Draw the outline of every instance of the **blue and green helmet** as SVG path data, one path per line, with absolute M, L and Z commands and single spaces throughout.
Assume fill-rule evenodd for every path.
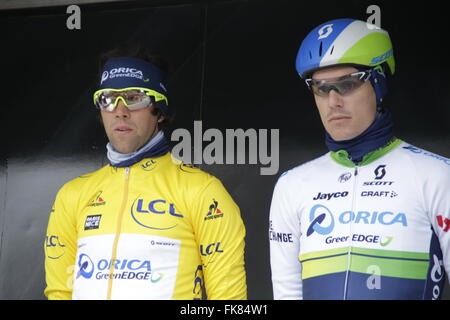
M 316 70 L 325 67 L 345 64 L 361 66 L 373 68 L 379 65 L 385 65 L 384 71 L 393 75 L 395 71 L 395 62 L 391 40 L 388 32 L 372 24 L 363 21 L 352 19 L 337 19 L 323 23 L 312 30 L 303 41 L 299 49 L 296 59 L 296 69 L 299 75 L 304 79 L 309 76 Z

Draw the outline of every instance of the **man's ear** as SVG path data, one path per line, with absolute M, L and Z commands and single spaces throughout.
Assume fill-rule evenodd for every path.
M 158 117 L 157 123 L 158 121 L 158 123 L 162 123 L 165 119 L 165 117 L 160 113 Z

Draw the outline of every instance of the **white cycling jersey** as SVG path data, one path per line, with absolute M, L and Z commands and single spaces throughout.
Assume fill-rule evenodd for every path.
M 274 299 L 437 299 L 441 296 L 445 275 L 450 273 L 450 160 L 395 139 L 386 146 L 368 154 L 357 167 L 351 162 L 346 151 L 331 152 L 286 172 L 279 178 L 274 191 L 271 207 L 269 232 Z

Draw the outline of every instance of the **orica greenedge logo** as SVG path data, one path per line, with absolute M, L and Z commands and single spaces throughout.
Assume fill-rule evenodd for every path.
M 321 204 L 317 204 L 311 208 L 309 216 L 310 224 L 305 235 L 308 237 L 315 233 L 322 235 L 328 235 L 334 230 L 336 223 L 345 224 L 351 223 L 360 224 L 371 224 L 390 225 L 397 224 L 402 227 L 408 227 L 407 220 L 405 213 L 394 213 L 390 211 L 361 211 L 355 212 L 348 210 L 340 213 L 336 221 L 333 214 L 329 208 Z M 389 245 L 393 238 L 388 236 L 367 236 L 355 234 L 351 237 L 353 241 L 357 241 L 376 242 L 383 246 Z M 336 238 L 336 242 L 348 240 L 349 235 L 345 237 Z M 328 236 L 327 243 L 332 243 L 334 238 L 330 240 Z
M 158 282 L 165 276 L 161 273 L 152 272 L 150 260 L 132 259 L 101 259 L 95 263 L 87 254 L 80 254 L 78 261 L 78 266 L 79 270 L 76 276 L 76 280 L 81 277 L 88 279 L 94 278 L 98 280 L 118 279 L 133 280 L 131 279 L 140 280 L 150 280 L 153 284 Z M 114 273 L 110 273 L 111 267 L 114 267 Z
M 318 205 L 313 206 L 310 212 L 309 218 L 311 223 L 307 231 L 307 237 L 316 232 L 322 235 L 326 235 L 332 232 L 334 228 L 335 223 L 334 218 L 331 212 L 326 206 L 320 204 L 316 204 Z M 323 227 L 322 223 L 328 215 L 329 219 L 328 225 L 324 226 Z M 316 217 L 316 211 L 321 210 L 321 214 L 320 212 Z

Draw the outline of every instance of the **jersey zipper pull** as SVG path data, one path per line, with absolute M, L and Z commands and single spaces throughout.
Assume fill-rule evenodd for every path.
M 354 176 L 357 176 L 358 174 L 358 166 L 359 162 L 354 162 L 351 156 L 349 155 L 348 154 L 348 159 L 354 163 L 355 167 Z

